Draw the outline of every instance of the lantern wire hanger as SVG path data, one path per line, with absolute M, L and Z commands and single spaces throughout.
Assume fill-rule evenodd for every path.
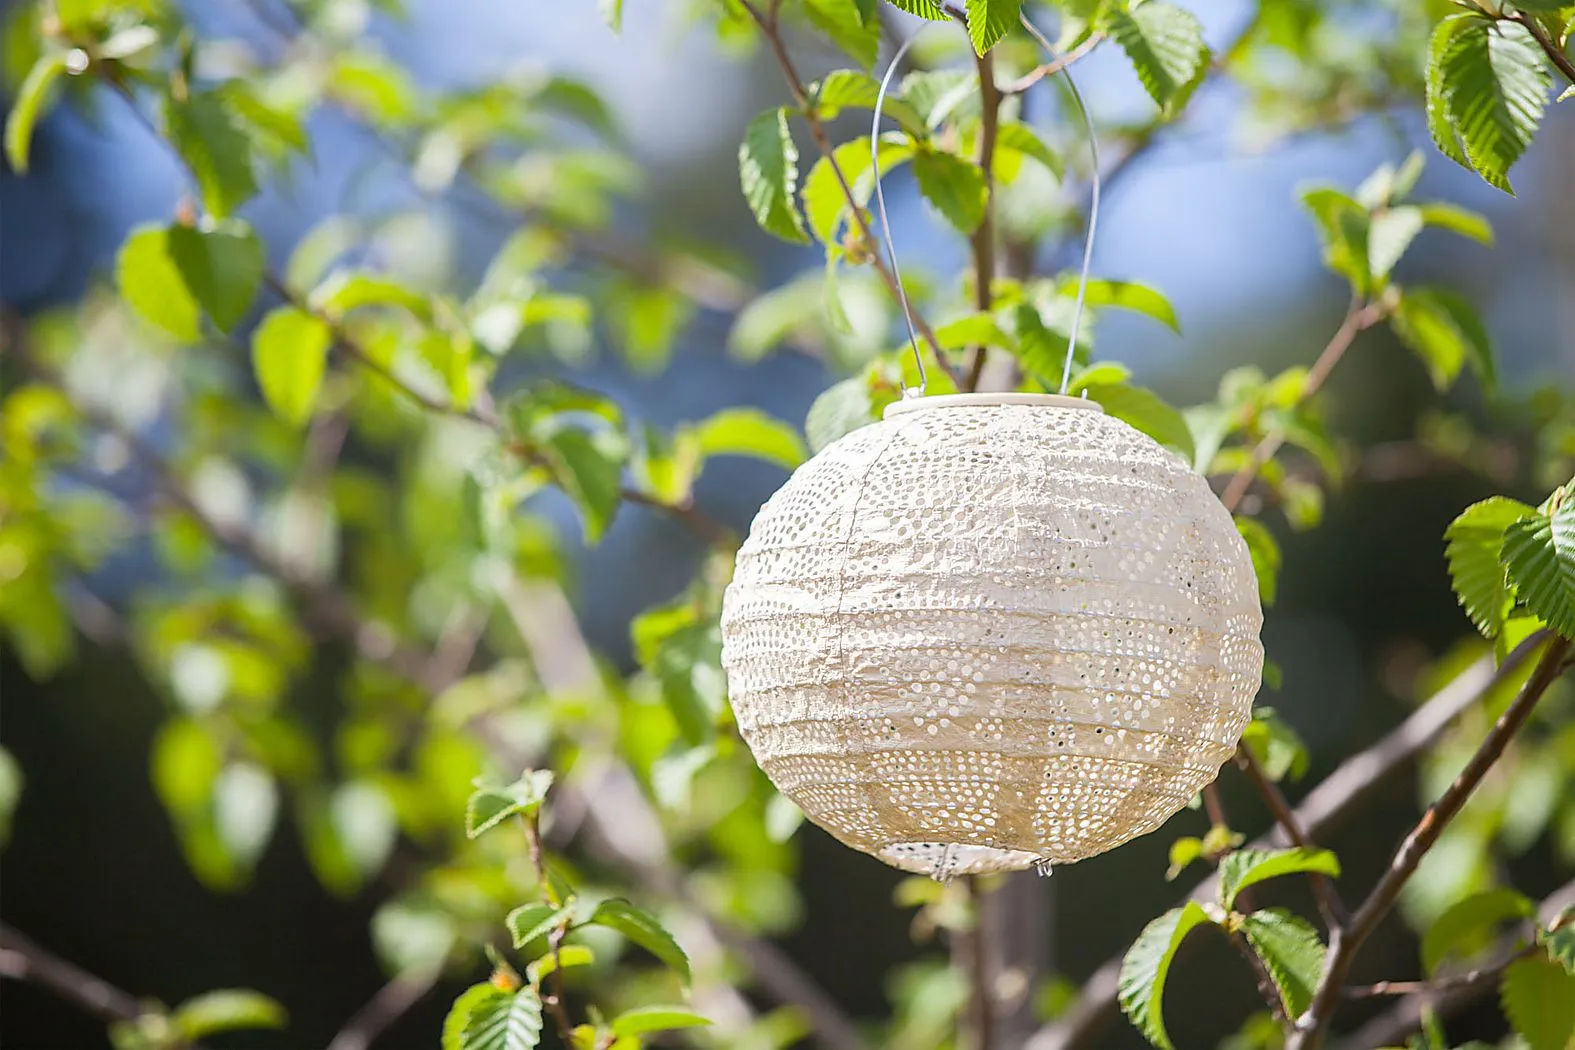
M 904 397 L 923 396 L 927 385 L 927 374 L 910 303 L 903 285 L 883 192 L 879 158 L 879 132 L 884 101 L 893 77 L 901 62 L 922 32 L 922 28 L 898 48 L 886 70 L 879 86 L 872 119 L 870 138 L 875 195 L 881 227 L 881 240 L 893 276 L 917 370 L 918 386 L 904 390 Z M 1083 313 L 1100 208 L 1101 178 L 1097 137 L 1090 113 L 1067 65 L 1063 65 L 1060 72 L 1084 124 L 1091 157 L 1091 192 L 1089 217 L 1075 302 L 1059 391 L 1064 396 L 1067 392 Z M 1055 55 L 1055 49 L 1024 12 L 1019 14 L 1022 25 L 1050 57 Z

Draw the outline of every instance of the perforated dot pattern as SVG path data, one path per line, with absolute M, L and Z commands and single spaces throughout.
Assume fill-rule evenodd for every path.
M 723 661 L 738 728 L 774 785 L 839 840 L 905 870 L 944 876 L 1070 863 L 1154 830 L 1216 776 L 1247 723 L 1262 671 L 1261 610 L 1250 557 L 1232 521 L 1203 478 L 1142 433 L 1096 409 L 1017 404 L 948 404 L 928 398 L 899 415 L 854 431 L 804 464 L 761 510 L 741 551 L 723 606 Z

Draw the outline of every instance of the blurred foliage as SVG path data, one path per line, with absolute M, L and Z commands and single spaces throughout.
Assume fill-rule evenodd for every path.
M 705 248 L 622 239 L 615 217 L 642 185 L 612 110 L 587 83 L 539 70 L 435 92 L 419 85 L 366 32 L 372 6 L 397 18 L 398 0 L 296 0 L 270 6 L 275 48 L 203 35 L 167 0 L 41 0 L 12 5 L 3 43 L 12 102 L 3 145 L 12 170 L 26 172 L 36 122 L 60 104 L 130 111 L 179 163 L 188 185 L 171 214 L 128 233 L 109 281 L 69 309 L 7 322 L 0 483 L 0 629 L 27 674 L 46 679 L 74 660 L 96 573 L 111 558 L 150 557 L 118 637 L 168 704 L 147 768 L 194 875 L 216 893 L 241 888 L 285 826 L 330 894 L 378 893 L 370 936 L 391 977 L 416 982 L 491 969 L 457 1001 L 441 1036 L 445 1050 L 524 1050 L 546 1037 L 574 1047 L 625 1050 L 670 1030 L 699 1045 L 777 1048 L 813 1038 L 814 1011 L 758 1012 L 732 989 L 748 979 L 715 943 L 782 933 L 798 923 L 796 808 L 765 781 L 734 731 L 718 660 L 720 604 L 738 537 L 694 505 L 695 484 L 713 458 L 748 456 L 785 469 L 873 418 L 917 383 L 923 354 L 932 394 L 991 383 L 1032 392 L 1068 385 L 1220 481 L 1272 605 L 1287 531 L 1314 529 L 1368 454 L 1330 428 L 1323 382 L 1361 331 L 1387 324 L 1442 395 L 1470 377 L 1490 411 L 1430 416 L 1411 447 L 1426 462 L 1489 475 L 1507 491 L 1547 491 L 1568 478 L 1575 455 L 1575 401 L 1554 390 L 1521 401 L 1499 390 L 1492 342 L 1471 301 L 1449 287 L 1398 284 L 1395 266 L 1429 228 L 1491 244 L 1487 220 L 1450 202 L 1413 200 L 1423 157 L 1382 167 L 1357 188 L 1311 187 L 1300 196 L 1329 269 L 1350 285 L 1352 307 L 1319 361 L 1270 375 L 1253 366 L 1228 371 L 1209 403 L 1175 408 L 1097 354 L 1098 319 L 1116 309 L 1180 328 L 1162 292 L 1137 283 L 1035 271 L 1043 241 L 1082 228 L 1087 177 L 1082 127 L 1018 16 L 1053 25 L 1068 64 L 1098 47 L 1119 50 L 1154 106 L 1151 120 L 1098 130 L 1121 164 L 1164 132 L 1210 75 L 1241 84 L 1249 135 L 1278 140 L 1401 106 L 1423 107 L 1438 149 L 1504 191 L 1569 63 L 1570 5 L 1258 0 L 1232 38 L 1208 46 L 1196 15 L 1165 0 L 967 0 L 965 24 L 885 93 L 871 73 L 893 28 L 915 29 L 874 0 L 709 0 L 688 5 L 726 51 L 767 50 L 786 63 L 787 98 L 739 128 L 740 191 L 763 230 L 825 256 L 776 288 L 756 291 Z M 1575 738 L 1567 694 L 1555 689 L 1404 888 L 1429 976 L 1508 950 L 1501 996 L 1508 1023 L 1535 1050 L 1568 1045 L 1575 1025 L 1571 928 L 1506 883 L 1505 862 L 1545 842 L 1575 868 Z M 1222 824 L 1172 846 L 1170 878 L 1200 860 L 1220 865 L 1219 895 L 1154 919 L 1122 967 L 1121 1006 L 1156 1046 L 1171 1047 L 1160 1007 L 1167 973 L 1189 930 L 1216 927 L 1260 966 L 1271 995 L 1228 1046 L 1275 1047 L 1321 986 L 1325 935 L 1291 910 L 1253 907 L 1245 887 L 1277 876 L 1340 873 L 1328 851 L 1240 849 L 1244 836 Z M 1482 633 L 1430 672 L 1440 687 L 1486 651 L 1502 657 L 1543 627 L 1575 636 L 1575 505 L 1560 487 L 1540 508 L 1503 497 L 1470 507 L 1448 532 L 1450 569 L 1465 612 Z M 425 205 L 378 215 L 333 214 L 293 246 L 263 244 L 248 205 L 312 158 L 311 116 L 327 108 L 365 128 L 426 203 L 460 193 L 510 234 L 479 276 L 432 265 Z M 839 375 L 800 425 L 736 406 L 662 432 L 576 375 L 603 345 L 636 372 L 662 371 L 701 309 L 732 312 L 731 351 L 744 362 L 787 351 L 820 358 Z M 574 538 L 556 527 L 566 499 L 591 545 L 631 503 L 672 516 L 707 551 L 685 590 L 632 622 L 632 672 L 588 647 L 572 609 Z M 868 210 L 877 180 L 900 173 L 972 249 L 966 273 L 906 286 L 921 324 L 915 345 L 897 345 L 896 279 Z M 963 974 L 931 959 L 890 974 L 891 1017 L 867 1027 L 871 1043 L 909 1050 L 952 1046 L 969 993 Z M 116 1047 L 168 1050 L 231 1028 L 282 1026 L 282 1007 L 236 989 L 115 1023 Z M 1421 761 L 1424 802 L 1444 792 L 1531 669 L 1485 696 Z M 977 919 L 956 889 L 919 882 L 898 888 L 918 940 L 966 935 Z M 1310 761 L 1293 728 L 1263 707 L 1244 744 L 1269 781 L 1302 777 Z M 806 84 L 788 53 L 810 34 L 854 61 Z M 834 119 L 881 107 L 880 140 L 831 138 Z M 0 835 L 23 789 L 17 761 L 0 751 Z M 300 685 L 331 679 L 335 709 L 307 710 Z M 905 12 L 944 22 L 959 15 L 933 0 L 893 0 Z M 1067 1010 L 1067 989 L 1048 979 L 1039 995 L 1047 1016 Z M 1517 453 L 1507 478 L 1486 457 L 1499 439 Z M 693 1001 L 732 1004 L 711 1020 L 684 1004 Z M 1041 83 L 1052 119 L 1023 105 Z M 623 3 L 601 5 L 616 29 Z

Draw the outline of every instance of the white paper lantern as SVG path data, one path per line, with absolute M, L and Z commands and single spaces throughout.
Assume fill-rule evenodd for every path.
M 771 781 L 835 838 L 904 870 L 944 876 L 1076 862 L 1155 829 L 1213 780 L 1238 743 L 1262 675 L 1261 608 L 1249 554 L 1230 517 L 1201 476 L 1148 437 L 1085 400 L 1045 395 L 941 395 L 893 403 L 882 421 L 846 435 L 799 468 L 756 517 L 723 602 L 723 661 L 741 734 Z

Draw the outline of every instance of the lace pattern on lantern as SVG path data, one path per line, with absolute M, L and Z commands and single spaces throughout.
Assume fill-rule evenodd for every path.
M 1262 671 L 1261 616 L 1253 567 L 1231 519 L 1201 477 L 1138 431 L 1097 412 L 1017 405 L 923 408 L 853 432 L 801 467 L 761 511 L 742 550 L 723 605 L 723 662 L 740 731 L 766 774 L 815 821 L 844 842 L 909 871 L 961 874 L 1073 862 L 1155 829 L 1213 779 L 1241 736 Z

